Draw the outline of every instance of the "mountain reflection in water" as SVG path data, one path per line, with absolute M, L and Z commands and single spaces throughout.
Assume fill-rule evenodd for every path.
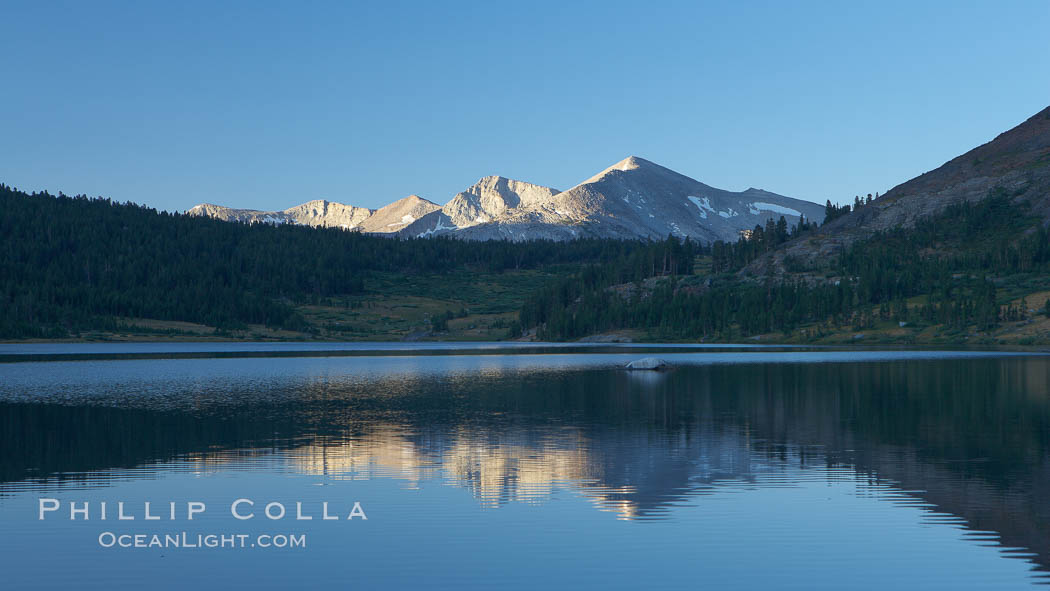
M 127 469 L 176 460 L 182 469 L 204 471 L 234 468 L 248 458 L 270 458 L 275 469 L 339 479 L 396 478 L 408 489 L 432 480 L 466 489 L 486 508 L 512 503 L 544 503 L 560 490 L 571 490 L 621 519 L 673 520 L 673 508 L 715 491 L 797 486 L 801 481 L 860 477 L 869 483 L 868 492 L 895 503 L 924 506 L 932 522 L 958 522 L 978 541 L 998 543 L 1033 561 L 1039 570 L 1050 570 L 1050 405 L 1047 400 L 1050 359 L 1035 356 L 882 361 L 877 363 L 783 363 L 684 365 L 669 373 L 634 374 L 603 366 L 521 367 L 492 358 L 458 361 L 454 367 L 416 360 L 377 372 L 370 359 L 158 360 L 117 362 L 128 372 L 113 370 L 114 362 L 30 363 L 5 366 L 10 378 L 0 388 L 0 493 L 109 485 L 112 479 L 150 476 L 148 469 L 133 475 Z

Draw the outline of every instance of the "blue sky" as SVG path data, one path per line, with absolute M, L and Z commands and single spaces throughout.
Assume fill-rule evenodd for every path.
M 638 155 L 720 188 L 739 190 L 752 186 L 815 201 L 848 201 L 857 193 L 881 192 L 990 139 L 1050 104 L 1050 4 L 1047 0 L 882 2 L 303 2 L 278 4 L 255 2 L 8 2 L 1 9 L 0 62 L 2 130 L 0 181 L 23 189 L 100 195 L 178 211 L 204 201 L 239 207 L 282 209 L 316 197 L 374 207 L 415 192 L 440 204 L 484 175 L 496 174 L 566 189 L 630 154 Z

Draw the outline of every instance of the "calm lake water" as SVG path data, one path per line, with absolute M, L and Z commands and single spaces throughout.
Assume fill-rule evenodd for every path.
M 533 589 L 1015 589 L 1046 583 L 1050 567 L 1050 356 L 1028 353 L 609 346 L 389 345 L 276 344 L 0 345 L 0 571 L 3 588 L 188 588 Z M 655 353 L 676 366 L 665 373 L 631 373 L 618 368 L 627 361 Z M 198 547 L 212 534 L 245 540 L 245 547 Z M 305 547 L 261 547 L 283 539 L 305 541 Z M 134 520 L 116 519 L 118 502 Z M 206 507 L 188 520 L 190 502 Z M 322 520 L 325 501 L 336 520 Z M 89 510 L 71 519 L 70 506 Z

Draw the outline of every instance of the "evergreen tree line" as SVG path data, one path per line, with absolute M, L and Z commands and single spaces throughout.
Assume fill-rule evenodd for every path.
M 775 249 L 781 244 L 791 238 L 795 238 L 814 231 L 821 225 L 871 204 L 872 200 L 878 197 L 878 192 L 874 197 L 869 193 L 866 199 L 856 195 L 853 206 L 847 203 L 841 206 L 834 205 L 828 199 L 825 209 L 825 217 L 821 223 L 814 222 L 801 215 L 798 223 L 790 227 L 783 215 L 775 223 L 771 218 L 764 226 L 756 225 L 754 229 L 742 233 L 737 242 L 714 241 L 711 245 L 712 271 L 716 273 L 739 271 L 761 255 Z
M 1017 317 L 1019 312 L 999 307 L 993 276 L 1050 271 L 1050 233 L 1005 191 L 997 190 L 980 202 L 954 204 L 938 215 L 921 220 L 912 228 L 890 230 L 854 244 L 820 273 L 837 280 L 802 280 L 797 273 L 759 283 L 721 274 L 702 281 L 683 270 L 653 285 L 622 286 L 625 275 L 614 269 L 588 269 L 538 290 L 522 307 L 519 330 L 536 329 L 540 338 L 556 340 L 571 339 L 605 331 L 629 328 L 648 330 L 658 338 L 701 338 L 707 336 L 726 339 L 778 331 L 791 331 L 803 324 L 815 324 L 815 330 L 851 327 L 858 330 L 872 327 L 877 320 L 938 323 L 960 330 L 971 326 L 983 331 L 994 328 L 999 321 Z M 731 271 L 794 236 L 814 229 L 806 222 L 788 232 L 783 217 L 778 223 L 757 229 L 734 244 L 718 243 L 696 251 L 711 254 L 714 272 Z M 908 305 L 908 299 L 925 295 L 919 304 Z
M 859 196 L 855 196 L 852 208 L 849 203 L 840 206 L 832 204 L 830 200 L 826 200 L 824 224 L 850 213 L 852 211 L 857 211 L 866 205 L 870 205 L 873 200 L 878 198 L 879 194 L 877 192 L 873 197 L 870 193 L 864 198 Z
M 781 216 L 777 222 L 769 219 L 764 227 L 759 225 L 743 233 L 736 243 L 728 243 L 724 241 L 715 241 L 705 250 L 712 258 L 712 273 L 734 272 L 741 269 L 764 253 L 774 250 L 788 240 L 813 231 L 820 226 L 815 222 L 811 222 L 801 215 L 798 224 L 789 227 L 785 217 Z
M 814 322 L 865 328 L 878 319 L 935 322 L 961 328 L 973 325 L 982 330 L 1023 313 L 998 307 L 991 278 L 995 275 L 1050 271 L 1050 235 L 1002 190 L 980 202 L 955 205 L 909 229 L 894 229 L 852 246 L 821 272 L 841 278 L 835 283 L 791 279 L 744 283 L 729 273 L 789 240 L 815 230 L 817 224 L 803 219 L 791 228 L 784 218 L 756 227 L 735 243 L 717 242 L 708 246 L 672 237 L 654 242 L 583 239 L 570 242 L 469 242 L 452 239 L 391 239 L 338 229 L 241 224 L 164 212 L 129 203 L 42 193 L 28 194 L 0 184 L 0 338 L 57 337 L 89 329 L 118 330 L 123 319 L 134 317 L 197 322 L 225 329 L 255 324 L 302 330 L 310 328 L 294 309 L 297 304 L 362 293 L 369 272 L 416 274 L 467 271 L 491 272 L 572 264 L 581 266 L 576 274 L 539 287 L 525 302 L 513 333 L 537 327 L 541 338 L 568 339 L 620 328 L 642 328 L 664 338 L 737 337 L 790 329 Z M 696 257 L 711 257 L 712 277 L 693 275 Z M 921 305 L 908 307 L 906 300 L 925 294 Z
M 22 192 L 5 185 L 0 186 L 0 338 L 59 337 L 89 329 L 118 329 L 121 318 L 133 317 L 197 322 L 225 329 L 255 324 L 301 330 L 309 328 L 293 308 L 296 304 L 361 293 L 369 271 L 384 271 L 414 274 L 462 271 L 496 272 L 570 263 L 599 263 L 619 260 L 644 247 L 643 243 L 590 239 L 567 242 L 468 242 L 450 239 L 394 239 L 338 229 L 319 229 L 292 225 L 244 224 L 164 212 L 131 203 L 119 203 L 106 199 Z M 691 265 L 691 255 L 683 252 L 672 262 L 660 261 L 652 264 Z

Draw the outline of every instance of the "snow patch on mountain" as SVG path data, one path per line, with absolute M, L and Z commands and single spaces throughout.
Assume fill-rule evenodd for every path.
M 751 213 L 755 215 L 759 215 L 761 211 L 770 211 L 776 213 L 798 217 L 802 214 L 798 210 L 771 203 L 761 202 L 753 202 L 748 206 Z
M 577 237 L 598 237 L 624 239 L 662 239 L 671 234 L 704 242 L 737 239 L 741 232 L 765 223 L 775 215 L 786 215 L 793 224 L 802 215 L 817 222 L 823 218 L 823 206 L 757 189 L 735 192 L 718 189 L 641 158 L 631 155 L 566 191 L 497 176 L 486 176 L 442 205 L 412 195 L 375 210 L 321 200 L 311 201 L 281 212 L 230 209 L 203 203 L 186 213 L 242 222 L 288 223 L 349 229 L 362 232 L 409 237 L 453 236 L 471 240 L 565 240 Z
M 716 211 L 710 204 L 710 199 L 706 197 L 697 197 L 691 195 L 686 197 L 700 209 L 700 215 L 703 219 L 707 219 L 707 212 L 715 213 Z

